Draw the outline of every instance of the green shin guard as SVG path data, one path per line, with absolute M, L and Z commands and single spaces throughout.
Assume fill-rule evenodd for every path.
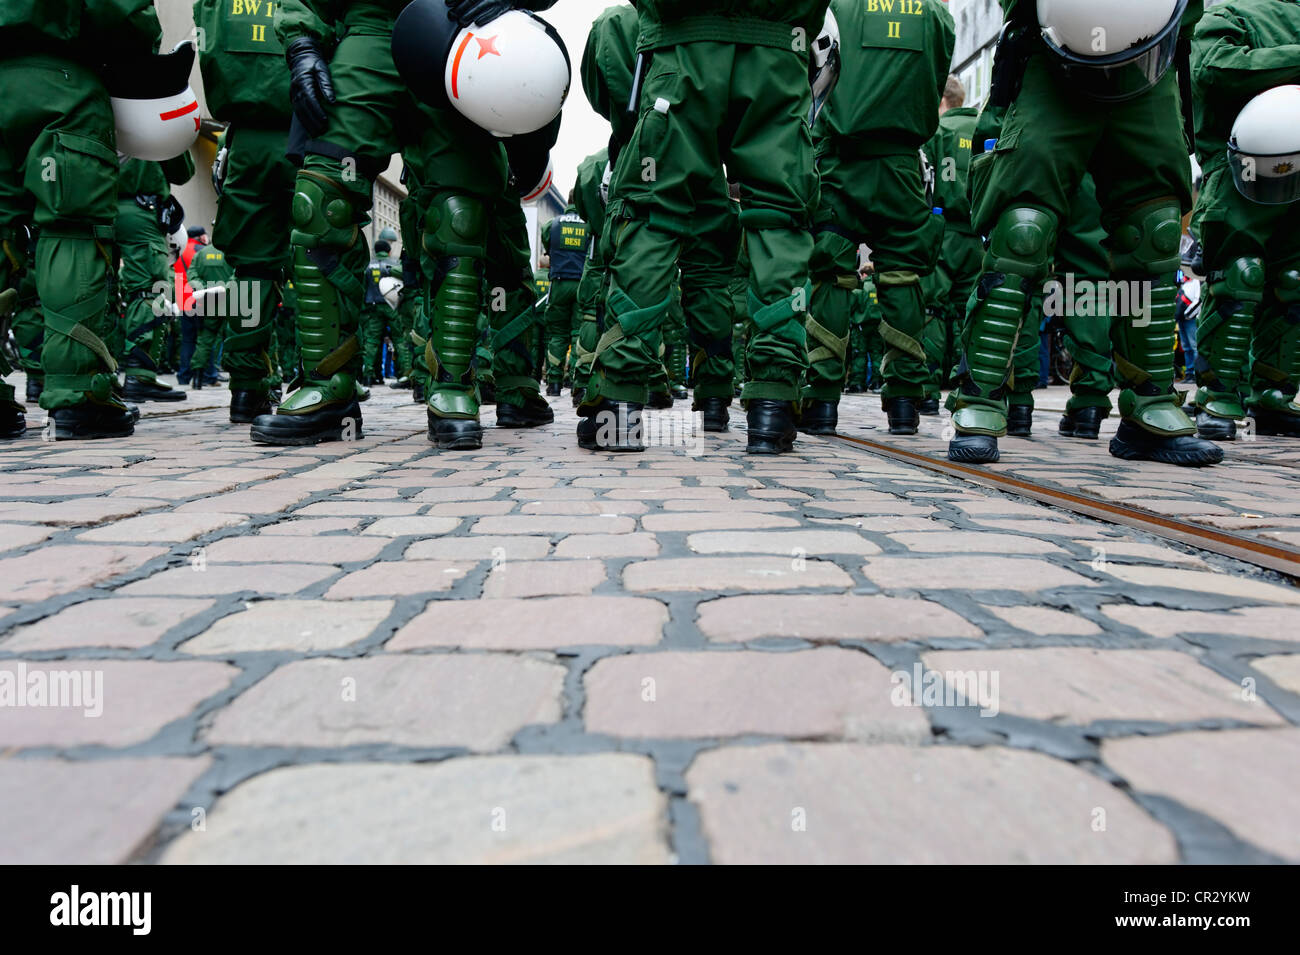
M 353 204 L 342 185 L 310 169 L 299 173 L 292 209 L 294 227 L 292 232 L 294 285 L 296 290 L 298 342 L 303 371 L 303 386 L 285 398 L 278 411 L 282 415 L 311 414 L 327 406 L 348 403 L 356 399 L 355 369 L 359 350 L 356 331 L 363 291 L 356 277 L 367 258 L 356 223 Z
M 1300 270 L 1290 269 L 1279 274 L 1273 284 L 1277 302 L 1265 309 L 1255 327 L 1252 351 L 1254 361 L 1251 376 L 1250 410 L 1255 414 L 1282 415 L 1289 419 L 1300 416 L 1300 405 L 1296 403 L 1297 385 L 1300 380 Z
M 1122 389 L 1118 405 L 1122 419 L 1158 437 L 1171 437 L 1194 434 L 1196 427 L 1180 407 L 1181 399 L 1172 387 L 1175 379 L 1174 350 L 1177 288 L 1174 276 L 1178 267 L 1181 224 L 1178 205 L 1160 202 L 1135 209 L 1112 233 L 1112 273 L 1119 282 L 1120 300 L 1127 298 L 1128 312 L 1116 304 L 1114 334 L 1117 373 Z
M 1007 388 L 1012 372 L 1018 340 L 1034 292 L 1047 273 L 1056 235 L 1057 223 L 1054 215 L 1036 208 L 1019 207 L 1003 213 L 990 236 L 982 274 L 977 285 L 974 304 L 965 324 L 957 374 L 960 383 L 950 397 L 955 431 L 964 434 L 998 437 L 1006 433 Z
M 487 233 L 486 209 L 480 200 L 454 195 L 443 197 L 429 212 L 422 241 L 425 255 L 432 258 L 431 278 L 425 297 L 429 305 L 430 331 L 425 348 L 425 362 L 431 380 L 426 402 L 431 415 L 445 419 L 478 420 L 479 406 L 474 383 L 474 371 L 479 338 L 479 319 L 482 308 L 482 286 Z
M 1219 418 L 1238 420 L 1245 414 L 1241 399 L 1242 385 L 1256 314 L 1264 294 L 1265 274 L 1263 262 L 1257 258 L 1242 257 L 1231 263 L 1226 269 L 1210 276 L 1205 305 L 1197 329 L 1197 409 Z

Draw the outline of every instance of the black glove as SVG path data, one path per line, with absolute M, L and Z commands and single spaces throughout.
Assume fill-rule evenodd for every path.
M 327 62 L 317 42 L 309 37 L 299 37 L 289 44 L 285 53 L 291 76 L 290 97 L 294 112 L 310 137 L 320 136 L 327 128 L 328 120 L 324 104 L 335 102 L 335 95 Z
M 173 196 L 169 196 L 157 209 L 157 216 L 160 228 L 164 235 L 170 235 L 176 232 L 183 223 L 184 215 L 184 209 L 180 202 Z
M 506 0 L 446 0 L 448 12 L 462 28 L 468 27 L 472 24 L 483 25 L 491 21 L 514 8 L 515 4 Z

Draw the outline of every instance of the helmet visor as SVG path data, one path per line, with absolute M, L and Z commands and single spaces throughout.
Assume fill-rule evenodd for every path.
M 1092 99 L 1107 102 L 1119 102 L 1134 98 L 1154 87 L 1163 77 L 1173 63 L 1177 52 L 1180 24 L 1189 0 L 1179 0 L 1169 21 L 1159 33 L 1139 45 L 1109 56 L 1091 57 L 1077 54 L 1057 44 L 1044 29 L 1043 41 L 1053 55 L 1053 61 L 1061 71 L 1070 86 Z
M 1236 188 L 1244 197 L 1255 203 L 1270 205 L 1288 204 L 1300 198 L 1300 153 L 1260 156 L 1244 154 L 1230 145 L 1228 152 L 1229 163 Z

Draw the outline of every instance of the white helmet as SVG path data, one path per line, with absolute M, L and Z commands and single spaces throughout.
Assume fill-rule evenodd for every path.
M 521 194 L 519 200 L 523 203 L 533 202 L 539 199 L 545 194 L 552 184 L 554 177 L 553 163 L 549 158 L 544 172 L 538 180 L 524 191 L 526 184 L 520 182 L 519 187 Z
M 1250 100 L 1239 114 L 1233 126 L 1228 144 L 1228 157 L 1237 189 L 1246 198 L 1261 204 L 1286 204 L 1300 198 L 1300 84 L 1274 87 Z
M 400 294 L 404 286 L 403 280 L 395 276 L 384 276 L 379 279 L 378 288 L 388 305 L 394 309 L 398 308 L 400 300 Z
M 193 45 L 185 40 L 169 54 L 113 64 L 105 69 L 105 79 L 110 95 L 116 129 L 117 149 L 124 155 L 151 161 L 164 161 L 183 154 L 198 138 L 201 122 L 197 98 L 188 81 L 195 55 Z
M 813 104 L 810 119 L 814 120 L 827 100 L 839 76 L 841 61 L 840 50 L 841 42 L 839 25 L 833 12 L 828 7 L 822 29 L 812 46 L 810 62 L 810 76 L 813 98 Z
M 1176 52 L 1179 28 L 1189 0 L 1037 0 L 1037 16 L 1045 43 L 1067 75 L 1070 85 L 1093 98 L 1108 101 L 1121 101 L 1138 95 L 1157 84 L 1172 63 Z
M 182 220 L 179 224 L 176 230 L 167 237 L 168 245 L 172 263 L 184 252 L 188 242 L 188 232 L 186 226 Z
M 445 66 L 445 90 L 452 105 L 464 116 L 500 138 L 533 132 L 548 125 L 561 110 L 570 87 L 570 64 L 565 46 L 551 26 L 539 18 L 523 10 L 511 10 L 480 28 L 475 26 L 459 31 Z

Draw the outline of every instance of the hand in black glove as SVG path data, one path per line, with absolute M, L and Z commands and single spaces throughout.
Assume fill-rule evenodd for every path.
M 286 58 L 291 74 L 290 97 L 294 112 L 310 137 L 320 136 L 328 126 L 328 120 L 324 104 L 336 101 L 327 61 L 316 41 L 309 37 L 299 37 L 291 42 L 286 49 Z
M 462 28 L 468 27 L 472 24 L 484 25 L 512 9 L 516 6 L 509 0 L 447 0 L 447 10 Z

